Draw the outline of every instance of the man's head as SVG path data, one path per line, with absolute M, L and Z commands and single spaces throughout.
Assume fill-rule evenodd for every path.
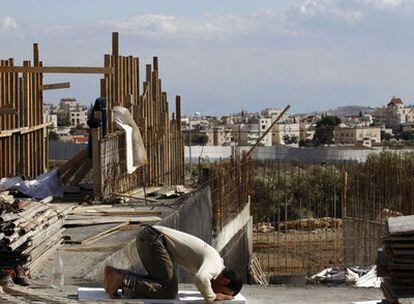
M 218 276 L 217 278 L 211 281 L 211 285 L 214 292 L 216 293 L 220 293 L 233 296 L 237 295 L 240 291 L 242 287 L 242 281 L 236 277 L 235 273 L 234 272 L 230 270 L 224 269 Z

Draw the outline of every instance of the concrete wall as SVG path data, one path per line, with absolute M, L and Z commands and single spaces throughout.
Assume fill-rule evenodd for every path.
M 247 269 L 252 248 L 252 219 L 250 215 L 250 204 L 247 204 L 240 214 L 225 226 L 222 231 L 213 237 L 212 232 L 212 205 L 210 193 L 210 187 L 207 183 L 196 190 L 181 197 L 178 202 L 179 208 L 157 224 L 162 225 L 186 232 L 200 238 L 217 249 L 223 257 L 226 267 L 236 272 L 237 275 L 247 282 Z M 102 276 L 105 265 L 111 265 L 118 268 L 127 269 L 141 273 L 145 272 L 137 252 L 135 239 L 133 239 L 120 250 L 116 252 L 94 267 L 84 278 L 86 279 L 99 281 L 104 280 Z M 178 268 L 178 278 L 180 283 L 191 283 L 192 279 L 185 270 Z
M 227 268 L 234 271 L 237 275 L 239 277 L 246 283 L 248 282 L 248 273 L 247 269 L 250 261 L 250 257 L 252 252 L 252 220 L 241 229 L 234 236 L 220 252 L 221 255 Z
M 234 271 L 244 282 L 248 282 L 247 270 L 253 249 L 252 246 L 252 218 L 250 214 L 250 202 L 244 208 L 234 219 L 224 226 L 222 230 L 215 235 L 212 241 L 213 247 L 217 249 L 222 257 L 227 268 Z
M 77 153 L 84 149 L 89 145 L 85 144 L 78 144 L 69 142 L 51 141 L 49 143 L 49 159 L 54 160 L 68 160 L 75 156 Z
M 207 184 L 198 189 L 179 198 L 177 202 L 179 205 L 178 209 L 162 220 L 156 225 L 161 225 L 169 227 L 189 233 L 204 240 L 210 245 L 212 241 L 212 213 L 210 191 L 210 186 Z M 145 273 L 137 251 L 135 239 L 133 239 L 121 249 L 111 255 L 88 272 L 84 278 L 90 280 L 95 280 L 99 281 L 103 280 L 103 270 L 106 265 L 111 265 L 117 268 L 128 269 L 141 273 Z M 193 282 L 185 271 L 178 269 L 178 277 L 180 282 Z
M 382 246 L 381 238 L 384 234 L 384 224 L 383 224 L 361 219 L 347 218 L 343 220 L 343 231 L 344 253 L 344 266 L 364 266 L 375 265 L 378 255 L 377 250 Z
M 275 160 L 286 161 L 299 160 L 303 162 L 308 162 L 312 163 L 317 162 L 335 162 L 348 160 L 352 160 L 360 162 L 364 162 L 370 153 L 380 153 L 382 149 L 375 150 L 373 149 L 354 149 L 342 147 L 329 147 L 307 148 L 297 148 L 278 145 L 279 146 L 262 147 L 264 146 L 257 147 L 251 156 L 255 160 Z M 230 157 L 233 147 L 229 146 L 191 146 L 191 161 L 196 164 L 200 158 L 215 161 Z M 185 148 L 185 161 L 188 163 L 190 159 L 190 149 L 187 145 Z M 247 152 L 251 147 L 244 146 L 236 148 Z
M 191 234 L 205 241 L 206 243 L 211 244 L 212 240 L 212 204 L 209 185 L 205 185 L 190 193 L 182 198 L 179 203 L 182 205 L 176 211 L 161 221 L 159 224 L 165 226 Z M 179 267 L 178 272 L 178 276 L 179 282 L 192 282 L 191 278 L 186 271 Z

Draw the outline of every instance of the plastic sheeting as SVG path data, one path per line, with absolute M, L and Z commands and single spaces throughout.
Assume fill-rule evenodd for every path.
M 319 283 L 334 284 L 350 284 L 355 287 L 372 288 L 379 288 L 381 283 L 381 278 L 378 277 L 376 271 L 376 266 L 373 266 L 367 269 L 356 267 L 345 268 L 341 267 L 328 268 L 314 275 L 310 279 L 311 281 Z
M 134 172 L 137 168 L 144 165 L 148 163 L 147 155 L 142 138 L 139 128 L 136 124 L 131 115 L 128 109 L 120 106 L 115 106 L 113 109 L 113 119 L 118 125 L 121 128 L 126 131 L 126 160 L 127 172 L 130 174 Z
M 21 177 L 5 178 L 0 179 L 0 191 L 12 190 L 16 190 L 23 194 L 31 197 L 37 199 L 43 199 L 49 196 L 58 197 L 63 197 L 64 192 L 63 187 L 61 183 L 56 169 L 49 172 L 39 175 L 36 179 L 32 180 L 23 180 Z

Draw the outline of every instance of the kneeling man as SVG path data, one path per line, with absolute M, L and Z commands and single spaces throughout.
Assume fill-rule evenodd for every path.
M 148 275 L 139 274 L 124 270 L 120 270 L 109 266 L 105 268 L 104 286 L 106 291 L 112 298 L 116 298 L 118 289 L 122 289 L 123 293 L 126 297 L 135 298 L 174 299 L 178 292 L 178 283 L 175 266 L 176 264 L 182 266 L 193 278 L 194 284 L 207 302 L 230 300 L 241 290 L 242 284 L 241 280 L 237 279 L 233 271 L 225 269 L 223 260 L 215 249 L 200 239 L 184 232 L 161 226 L 141 225 L 136 240 L 139 255 Z

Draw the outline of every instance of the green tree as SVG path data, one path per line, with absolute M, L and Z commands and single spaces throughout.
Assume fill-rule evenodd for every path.
M 340 179 L 341 177 L 339 169 L 334 166 L 328 165 L 314 165 L 306 168 L 299 165 L 291 164 L 288 168 L 281 170 L 277 173 L 265 170 L 258 170 L 253 179 L 253 213 L 255 221 L 273 221 L 278 222 L 286 220 L 293 220 L 303 218 L 307 218 L 329 216 L 340 217 L 341 210 L 338 206 L 340 201 L 341 186 Z
M 405 131 L 401 134 L 400 138 L 404 140 L 413 140 L 414 138 L 414 134 L 413 132 Z
M 53 131 L 49 131 L 49 132 L 48 136 L 49 140 L 54 141 L 58 141 L 59 139 L 59 135 L 55 132 Z
M 283 139 L 286 145 L 287 144 L 294 144 L 298 143 L 298 137 L 293 135 L 294 136 L 288 135 L 290 134 L 285 134 L 283 137 Z
M 317 122 L 314 136 L 313 141 L 314 141 L 316 145 L 328 144 L 332 144 L 334 140 L 334 128 L 341 123 L 341 121 L 339 117 L 335 116 L 324 116 Z
M 208 136 L 204 133 L 199 132 L 195 132 L 191 134 L 191 143 L 194 145 L 205 145 L 208 141 Z
M 392 137 L 392 135 L 388 133 L 384 132 L 386 131 L 381 131 L 381 139 L 386 141 L 391 139 Z

